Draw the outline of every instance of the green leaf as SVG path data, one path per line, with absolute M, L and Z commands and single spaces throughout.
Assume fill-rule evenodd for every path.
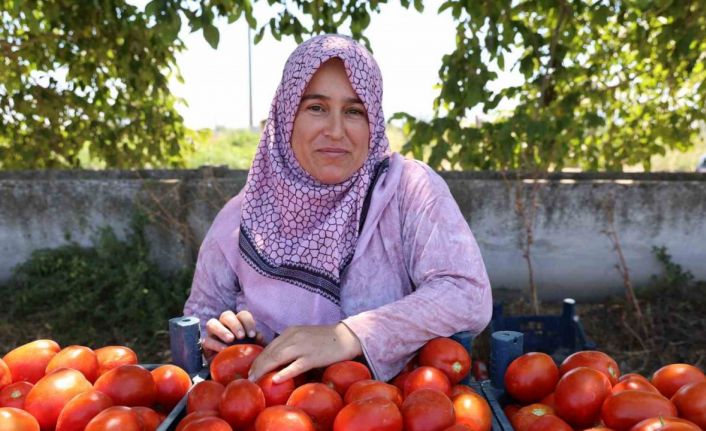
M 145 7 L 145 14 L 149 16 L 156 16 L 158 11 L 162 9 L 164 5 L 162 0 L 151 0 Z
M 215 26 L 211 25 L 206 25 L 208 26 L 204 26 L 203 31 L 204 37 L 205 39 L 213 49 L 217 48 L 219 41 L 219 30 Z
M 264 26 L 262 26 L 256 34 L 254 38 L 254 44 L 258 44 L 263 38 L 266 27 Z

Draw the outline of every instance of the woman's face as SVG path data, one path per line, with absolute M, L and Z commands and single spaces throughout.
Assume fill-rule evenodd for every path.
M 367 158 L 370 134 L 366 108 L 353 89 L 347 77 L 343 63 L 340 59 L 331 59 L 323 64 L 315 73 L 304 92 L 294 122 L 291 142 L 295 157 L 305 171 L 324 184 L 337 184 L 345 181 L 361 168 Z

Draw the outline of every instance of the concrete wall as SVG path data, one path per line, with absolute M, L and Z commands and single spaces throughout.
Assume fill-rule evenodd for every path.
M 540 295 L 545 298 L 563 297 L 592 298 L 622 291 L 622 279 L 615 267 L 618 261 L 612 242 L 604 232 L 612 225 L 617 234 L 635 286 L 644 285 L 662 270 L 652 252 L 652 246 L 666 246 L 674 261 L 693 273 L 697 279 L 706 279 L 706 174 L 558 174 L 538 182 L 529 179 L 505 178 L 497 173 L 443 173 L 480 245 L 493 286 L 512 289 L 524 289 L 528 283 L 528 270 L 522 247 L 526 237 L 523 223 L 532 218 L 517 216 L 517 202 L 530 209 L 533 195 L 537 197 L 536 217 L 533 225 L 533 242 L 530 254 Z M 42 171 L 0 172 L 0 281 L 8 279 L 14 266 L 26 260 L 34 249 L 56 247 L 71 241 L 90 246 L 100 228 L 110 226 L 120 237 L 124 236 L 136 211 L 148 213 L 154 221 L 147 229 L 154 244 L 153 256 L 166 270 L 191 264 L 206 231 L 219 208 L 244 185 L 247 172 L 205 167 L 199 170 L 169 171 Z

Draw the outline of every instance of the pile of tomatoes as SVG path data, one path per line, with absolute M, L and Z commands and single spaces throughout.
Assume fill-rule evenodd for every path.
M 505 405 L 504 409 L 515 431 L 569 431 L 576 430 L 609 431 L 698 431 L 706 428 L 706 377 L 701 369 L 689 364 L 673 364 L 667 365 L 654 372 L 650 379 L 635 373 L 621 375 L 617 362 L 606 354 L 598 351 L 582 351 L 570 355 L 558 367 L 551 357 L 543 353 L 534 352 L 525 354 L 514 360 L 507 369 L 504 378 L 506 392 L 518 403 Z
M 62 431 L 154 431 L 163 420 L 166 414 L 185 396 L 192 383 L 189 375 L 181 368 L 171 365 L 164 365 L 149 371 L 138 364 L 136 353 L 125 346 L 108 346 L 93 350 L 87 347 L 74 345 L 62 348 L 53 340 L 38 340 L 16 348 L 0 359 L 0 430 L 25 431 L 53 430 Z
M 333 364 L 322 370 L 315 370 L 297 378 L 273 383 L 274 372 L 266 374 L 255 383 L 245 378 L 253 361 L 262 350 L 260 346 L 248 344 L 230 346 L 216 355 L 210 365 L 211 380 L 197 383 L 187 395 L 187 414 L 177 427 L 177 431 L 209 430 L 214 431 L 248 430 L 263 431 L 363 431 L 368 430 L 391 431 L 443 431 L 488 431 L 491 427 L 492 413 L 485 399 L 467 386 L 458 383 L 468 375 L 471 365 L 471 357 L 462 345 L 450 339 L 438 338 L 427 343 L 419 352 L 416 358 L 390 383 L 373 380 L 368 366 L 356 361 L 346 361 Z

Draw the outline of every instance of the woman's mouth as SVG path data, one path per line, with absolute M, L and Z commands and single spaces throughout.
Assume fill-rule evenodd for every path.
M 321 148 L 317 150 L 316 151 L 325 155 L 330 156 L 338 156 L 347 154 L 349 152 L 346 150 L 341 148 L 325 147 L 326 148 Z

